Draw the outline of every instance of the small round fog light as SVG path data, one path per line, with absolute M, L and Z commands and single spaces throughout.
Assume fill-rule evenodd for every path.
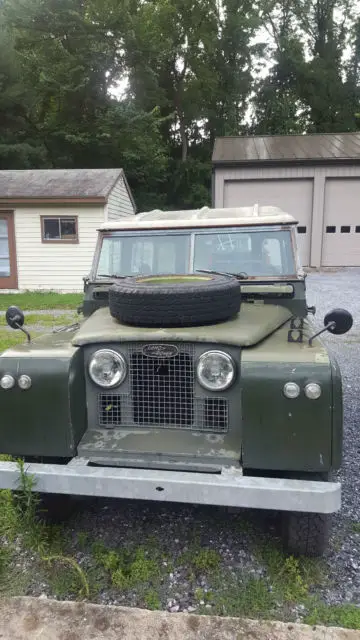
M 283 391 L 285 396 L 290 399 L 294 399 L 298 397 L 300 394 L 300 388 L 298 384 L 294 382 L 289 382 L 284 385 L 284 387 Z
M 319 384 L 317 383 L 310 383 L 305 386 L 305 394 L 307 398 L 315 400 L 318 399 L 321 395 L 321 388 Z
M 12 375 L 6 374 L 1 378 L 0 383 L 0 385 L 2 389 L 7 390 L 13 388 L 15 384 L 15 380 Z
M 21 375 L 18 380 L 18 385 L 22 390 L 26 390 L 30 388 L 32 384 L 31 378 L 27 375 Z

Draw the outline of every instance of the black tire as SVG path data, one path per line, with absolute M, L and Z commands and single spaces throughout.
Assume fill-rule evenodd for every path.
M 78 503 L 74 497 L 70 495 L 60 494 L 51 494 L 47 493 L 45 494 L 39 494 L 40 501 L 38 507 L 39 517 L 45 521 L 52 523 L 60 523 L 71 518 L 77 510 Z
M 285 550 L 289 553 L 295 556 L 299 556 L 303 555 L 307 556 L 318 557 L 323 555 L 327 548 L 331 526 L 331 516 L 324 514 L 310 513 L 290 512 L 283 514 L 283 539 Z
M 123 323 L 136 326 L 159 327 L 179 327 L 212 324 L 228 320 L 239 312 L 241 301 L 241 293 L 239 283 L 235 277 L 209 274 L 191 274 L 187 275 L 138 276 L 125 278 L 111 287 L 109 291 L 109 305 L 111 316 Z

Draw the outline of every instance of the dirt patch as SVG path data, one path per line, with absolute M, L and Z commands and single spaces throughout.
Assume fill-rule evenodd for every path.
M 138 609 L 63 602 L 31 598 L 0 599 L 0 639 L 5 640 L 76 640 L 81 638 L 89 640 L 193 640 L 298 640 L 360 640 L 360 632 L 333 628 L 313 627 L 302 625 L 273 622 L 181 614 L 177 613 L 153 612 Z

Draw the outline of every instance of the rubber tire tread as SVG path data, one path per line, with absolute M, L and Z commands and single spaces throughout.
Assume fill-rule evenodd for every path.
M 137 282 L 135 277 L 126 278 L 109 289 L 109 306 L 112 317 L 125 324 L 142 327 L 181 327 L 213 324 L 225 321 L 233 317 L 239 312 L 241 303 L 241 293 L 239 284 L 236 278 L 217 275 L 210 275 L 210 280 L 202 281 L 189 281 L 183 284 L 150 285 Z
M 306 555 L 304 556 L 319 557 L 323 555 L 328 545 L 331 526 L 331 516 L 327 514 L 292 512 L 284 514 L 283 538 L 286 551 L 295 556 Z

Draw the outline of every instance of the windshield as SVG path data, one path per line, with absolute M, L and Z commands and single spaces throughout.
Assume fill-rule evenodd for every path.
M 96 273 L 97 278 L 143 274 L 147 275 L 192 273 L 202 269 L 237 274 L 245 274 L 250 277 L 265 278 L 280 276 L 294 276 L 296 272 L 290 231 L 269 228 L 223 229 L 205 229 L 198 230 L 151 232 L 116 232 L 103 237 Z

